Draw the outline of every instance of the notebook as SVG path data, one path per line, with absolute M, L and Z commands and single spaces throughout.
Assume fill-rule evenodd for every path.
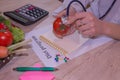
M 50 31 L 45 33 L 41 35 L 40 34 L 40 39 L 44 42 L 46 43 L 50 46 L 54 48 L 64 55 L 66 56 L 67 54 L 71 53 L 77 49 L 82 45 L 89 39 L 87 38 L 85 38 L 80 35 L 77 31 L 74 33 L 70 35 L 66 36 L 61 39 L 56 37 L 52 31 L 53 30 Z

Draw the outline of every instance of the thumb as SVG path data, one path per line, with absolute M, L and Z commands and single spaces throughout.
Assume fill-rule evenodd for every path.
M 83 12 L 79 13 L 74 14 L 76 15 L 70 16 L 69 16 L 66 24 L 74 24 L 77 20 L 81 20 L 85 18 L 87 13 L 86 12 Z
M 56 17 L 61 17 L 65 15 L 66 15 L 66 10 L 64 10 L 60 12 Z
M 73 24 L 76 20 L 77 18 L 74 16 L 69 16 L 67 20 L 66 24 Z

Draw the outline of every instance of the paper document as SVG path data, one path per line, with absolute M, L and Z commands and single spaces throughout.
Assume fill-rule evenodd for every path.
M 34 30 L 30 32 L 26 35 L 26 39 L 32 39 L 32 43 L 31 44 L 32 48 L 37 55 L 44 64 L 45 66 L 49 66 L 54 67 L 58 66 L 63 63 L 65 63 L 65 57 L 61 55 L 61 54 L 59 51 L 50 46 L 44 42 L 45 41 L 40 40 L 40 36 L 47 32 L 52 31 L 52 25 L 46 25 L 46 27 L 44 28 L 39 28 L 36 30 Z M 77 48 L 77 49 L 66 56 L 67 58 L 72 59 L 76 57 L 81 55 L 86 52 L 99 46 L 112 40 L 111 38 L 105 37 L 98 37 L 100 38 L 86 40 L 84 43 L 85 44 L 79 45 L 81 46 Z M 59 56 L 59 61 L 56 61 L 56 54 L 57 56 L 59 53 L 60 55 L 58 56 L 57 57 L 58 58 Z M 71 50 L 73 49 L 71 48 L 70 48 Z

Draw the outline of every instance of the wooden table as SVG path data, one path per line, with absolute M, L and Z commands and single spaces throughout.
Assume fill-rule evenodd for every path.
M 78 57 L 71 60 L 66 63 L 59 66 L 59 70 L 55 72 L 52 73 L 55 74 L 55 80 L 120 80 L 120 42 L 115 40 L 114 40 L 105 44 L 90 51 Z M 37 27 L 37 25 L 41 25 L 41 27 L 43 27 L 42 25 L 48 23 L 46 22 L 51 21 L 54 19 L 51 15 L 53 10 L 54 10 L 61 4 L 59 1 L 55 0 L 0 0 L 0 11 L 2 12 L 10 10 L 13 10 L 26 4 L 32 4 L 38 6 L 47 10 L 50 12 L 49 17 L 42 21 L 39 21 L 36 23 L 32 25 L 28 26 L 23 26 L 13 21 L 12 22 L 16 25 L 23 29 L 26 33 Z M 28 49 L 27 52 L 30 55 L 28 56 L 14 57 L 9 63 L 0 70 L 0 80 L 18 80 L 20 75 L 22 74 L 21 72 L 17 72 L 12 70 L 13 67 L 20 66 L 31 66 L 35 64 L 36 63 L 42 63 L 33 51 L 32 49 Z

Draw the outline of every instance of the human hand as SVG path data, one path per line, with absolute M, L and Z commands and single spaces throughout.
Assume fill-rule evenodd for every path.
M 63 38 L 63 37 L 71 34 L 75 32 L 76 29 L 74 24 L 69 24 L 71 25 L 67 24 L 67 25 L 65 23 L 63 20 L 59 20 L 59 23 L 63 24 L 65 24 L 66 26 L 70 26 L 69 27 L 69 30 L 67 30 L 67 33 L 63 35 L 64 34 L 58 34 L 53 28 L 53 32 L 55 35 L 56 36 L 59 38 Z M 57 20 L 57 24 L 58 24 L 58 20 L 57 19 L 58 19 L 62 18 L 61 19 L 66 15 L 66 10 L 64 10 L 61 12 L 56 16 L 55 15 L 56 19 L 54 22 L 53 25 L 53 27 L 57 25 L 54 25 L 55 22 Z M 71 7 L 70 8 L 70 15 L 74 15 L 75 13 L 75 9 Z M 59 25 L 60 25 L 61 24 L 59 24 Z
M 53 32 L 55 35 L 56 36 L 59 38 L 63 38 L 65 36 L 72 34 L 74 31 L 75 33 L 76 27 L 75 29 L 74 25 L 70 24 L 72 25 L 68 25 L 64 24 L 61 18 L 58 18 L 54 21 L 53 26 Z
M 82 34 L 83 37 L 90 37 L 91 38 L 96 37 L 103 34 L 104 30 L 102 26 L 102 24 L 103 22 L 94 16 L 92 13 L 88 12 L 83 12 L 79 13 L 76 13 L 75 16 L 70 16 L 68 20 L 68 24 L 70 24 L 74 22 L 76 24 L 76 28 L 80 34 Z

